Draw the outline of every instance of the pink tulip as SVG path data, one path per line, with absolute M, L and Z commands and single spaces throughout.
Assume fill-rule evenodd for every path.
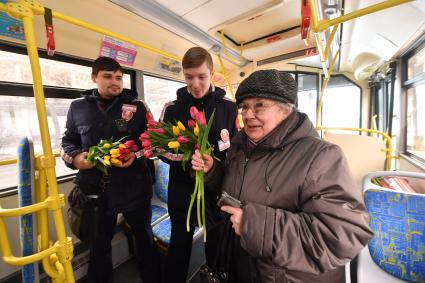
M 154 120 L 153 114 L 149 111 L 147 112 L 146 113 L 146 118 L 148 122 Z
M 193 129 L 194 127 L 195 129 L 196 123 L 194 120 L 188 120 L 188 124 L 187 122 L 189 128 Z
M 164 134 L 166 132 L 165 129 L 161 128 L 148 128 L 149 133 L 150 132 L 153 132 L 161 134 Z
M 198 112 L 196 115 L 196 119 L 201 126 L 203 126 L 207 124 L 205 116 L 203 112 Z
M 193 105 L 190 109 L 190 114 L 193 119 L 195 119 L 196 115 L 199 113 L 198 109 L 194 106 Z
M 152 128 L 160 126 L 159 125 L 159 123 L 154 120 L 149 120 L 147 124 L 148 126 L 148 127 Z
M 183 136 L 179 136 L 177 139 L 177 140 L 180 144 L 184 144 L 190 141 L 189 140 L 188 138 Z
M 142 142 L 142 146 L 145 148 L 150 148 L 151 146 L 151 141 L 149 140 L 145 140 Z
M 131 147 L 131 146 L 135 145 L 135 141 L 133 140 L 129 140 L 124 143 L 127 147 Z
M 145 158 L 149 158 L 153 156 L 151 155 L 153 155 L 151 150 L 145 150 L 144 155 Z
M 139 147 L 138 146 L 134 144 L 135 145 L 133 145 L 130 147 L 133 152 L 137 152 L 139 149 Z
M 145 132 L 143 133 L 139 136 L 139 140 L 143 142 L 144 140 L 148 140 L 149 138 L 149 137 L 148 133 Z
M 197 143 L 196 145 L 195 143 L 194 148 L 195 151 L 199 149 L 199 145 Z

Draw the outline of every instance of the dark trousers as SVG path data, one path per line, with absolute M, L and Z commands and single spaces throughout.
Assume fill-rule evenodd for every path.
M 186 215 L 184 214 L 176 215 L 172 213 L 170 214 L 171 224 L 171 233 L 170 242 L 167 255 L 165 281 L 167 283 L 182 283 L 186 282 L 191 253 L 193 237 L 195 227 L 194 223 L 196 218 L 193 214 L 191 218 L 192 224 L 188 233 L 186 229 Z M 214 263 L 218 244 L 218 240 L 221 234 L 222 228 L 222 224 L 213 226 L 215 227 L 207 230 L 207 240 L 205 243 L 205 248 L 206 260 L 208 265 L 213 265 Z
M 149 204 L 132 211 L 123 213 L 125 220 L 130 225 L 136 240 L 136 246 L 138 257 L 138 262 L 140 275 L 144 283 L 155 283 L 159 281 L 155 278 L 157 274 L 158 264 L 156 260 L 156 253 L 154 249 L 153 236 L 151 226 L 151 208 Z M 112 262 L 112 254 L 111 241 L 114 235 L 114 227 L 116 226 L 117 214 L 110 215 L 103 213 L 99 220 L 99 228 L 96 240 L 91 244 L 90 251 L 90 260 L 88 270 L 88 283 L 105 283 L 113 281 Z

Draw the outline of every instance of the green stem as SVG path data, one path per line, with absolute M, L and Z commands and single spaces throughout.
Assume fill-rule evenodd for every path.
M 197 171 L 196 174 L 196 180 L 198 180 L 198 188 L 199 186 L 197 193 L 197 217 L 198 227 L 201 228 L 202 228 L 201 207 L 201 198 L 202 194 L 201 189 L 202 191 L 203 184 L 200 179 L 202 178 L 200 176 L 202 172 L 201 171 Z
M 205 209 L 206 211 L 205 204 L 205 199 L 204 188 L 205 190 L 204 183 L 204 177 L 205 175 L 203 171 L 201 175 L 200 174 L 201 179 L 201 183 L 202 185 L 201 189 L 202 207 L 202 221 L 204 229 L 204 242 L 206 242 L 207 231 L 206 222 L 206 215 Z
M 199 184 L 198 183 L 198 178 L 196 178 L 194 191 L 191 196 L 190 204 L 188 209 L 187 220 L 186 219 L 187 232 L 191 231 L 190 230 L 190 223 L 191 211 L 194 203 L 195 197 L 197 194 Z

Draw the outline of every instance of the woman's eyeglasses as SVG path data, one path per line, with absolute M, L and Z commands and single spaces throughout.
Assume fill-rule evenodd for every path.
M 238 110 L 239 114 L 244 115 L 246 115 L 249 109 L 251 110 L 254 115 L 260 115 L 264 113 L 266 109 L 276 104 L 277 103 L 270 103 L 258 102 L 250 106 L 243 103 L 242 103 L 238 105 Z

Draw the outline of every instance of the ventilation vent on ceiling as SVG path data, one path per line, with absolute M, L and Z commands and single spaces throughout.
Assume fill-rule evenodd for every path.
M 375 73 L 382 65 L 385 61 L 378 56 L 378 55 L 371 53 L 362 53 L 357 56 L 353 62 L 352 66 L 353 64 L 354 75 L 357 80 L 365 80 L 367 79 Z

